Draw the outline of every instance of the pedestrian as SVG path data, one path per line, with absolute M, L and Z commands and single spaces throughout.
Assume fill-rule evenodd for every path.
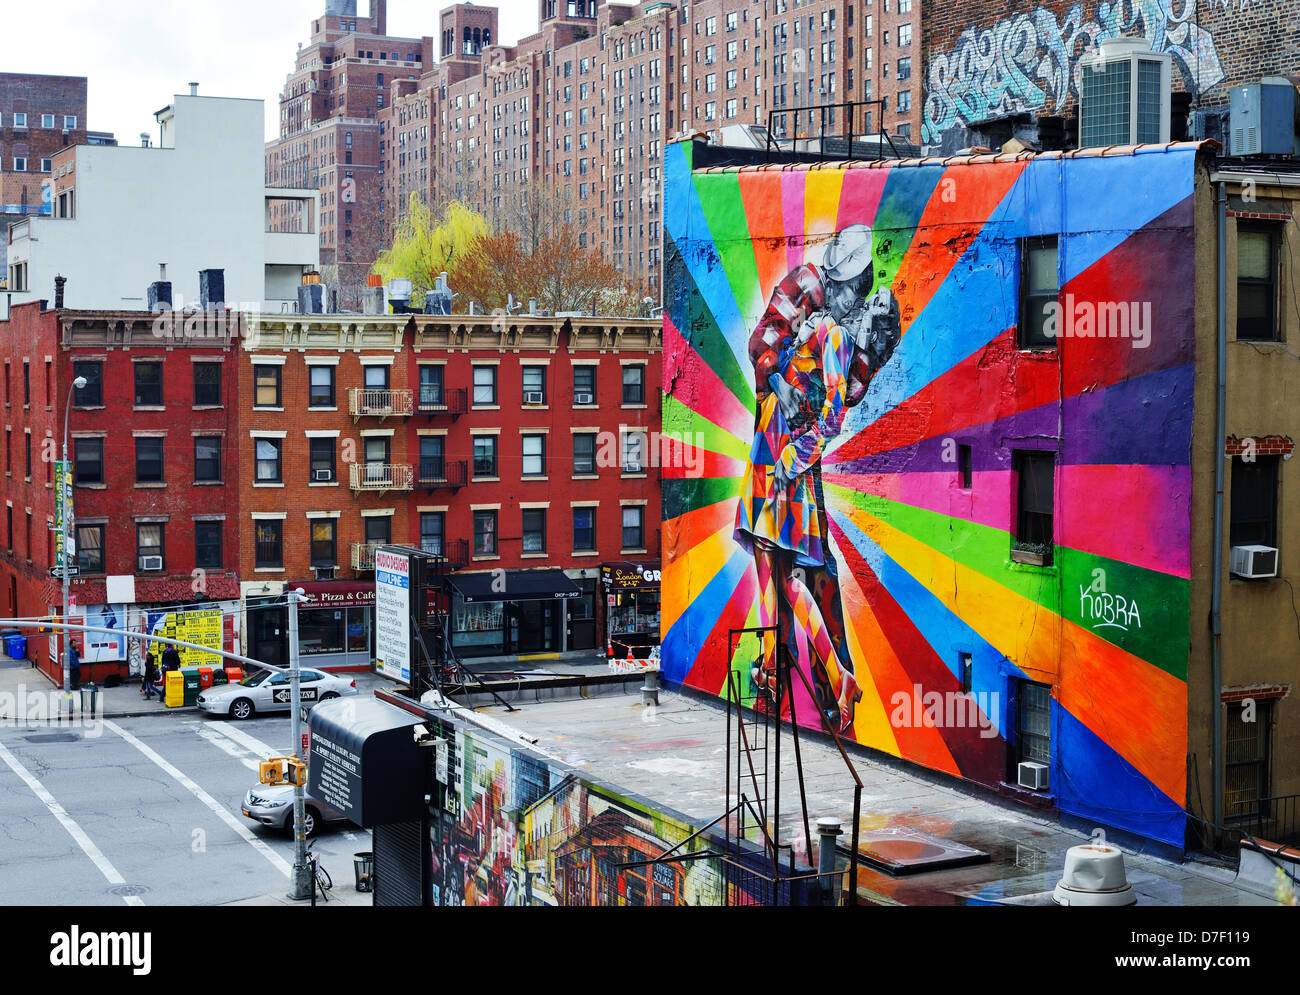
M 160 693 L 160 700 L 165 701 L 166 684 L 168 675 L 174 671 L 181 671 L 181 662 L 179 653 L 175 646 L 168 644 L 162 654 L 163 687 Z
M 71 690 L 78 690 L 80 687 L 80 656 L 76 641 L 69 641 L 67 652 L 70 675 L 70 686 Z
M 149 696 L 150 682 L 149 676 L 151 667 L 153 663 L 153 653 L 151 647 L 145 655 L 141 676 L 140 695 L 148 700 Z
M 144 696 L 146 700 L 152 700 L 153 694 L 157 692 L 161 700 L 163 693 L 157 685 L 159 677 L 159 671 L 154 652 L 152 648 L 146 657 L 144 678 L 145 686 Z

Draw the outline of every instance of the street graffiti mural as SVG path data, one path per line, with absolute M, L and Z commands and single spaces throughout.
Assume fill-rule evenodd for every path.
M 1189 93 L 1200 94 L 1219 83 L 1225 75 L 1211 31 L 1196 21 L 1196 4 L 1178 0 L 1106 0 L 1086 9 L 1082 3 L 1073 4 L 1059 19 L 1051 8 L 1043 6 L 1005 18 L 986 28 L 972 27 L 963 32 L 952 50 L 929 55 L 922 127 L 923 142 L 938 143 L 945 131 L 1021 111 L 1056 114 L 1078 98 L 1082 68 L 1080 59 L 1105 39 L 1125 35 L 1146 38 L 1154 51 L 1170 53 Z
M 1060 809 L 1181 847 L 1185 822 L 1191 439 L 1194 342 L 1192 200 L 1196 153 L 1189 145 L 1132 156 L 1073 159 L 692 169 L 689 142 L 666 153 L 664 433 L 697 444 L 704 478 L 664 470 L 662 656 L 665 678 L 720 695 L 731 672 L 763 708 L 773 708 L 772 677 L 781 662 L 803 674 L 780 704 L 803 724 L 834 729 L 868 747 L 992 787 L 1016 781 L 1019 762 L 1041 762 L 1050 768 L 1049 793 Z M 1021 269 L 1029 247 L 1051 244 L 1047 273 L 1056 293 L 1118 315 L 1130 312 L 1113 302 L 1150 303 L 1152 326 L 1141 339 L 1089 322 L 1034 352 L 1018 344 Z

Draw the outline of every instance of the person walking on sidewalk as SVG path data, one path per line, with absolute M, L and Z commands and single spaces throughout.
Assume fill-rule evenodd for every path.
M 163 683 L 160 693 L 160 700 L 165 701 L 166 681 L 169 674 L 174 671 L 181 671 L 181 659 L 175 646 L 167 645 L 162 654 Z
M 67 651 L 70 675 L 70 690 L 78 690 L 80 687 L 80 656 L 76 641 L 70 641 L 68 647 Z

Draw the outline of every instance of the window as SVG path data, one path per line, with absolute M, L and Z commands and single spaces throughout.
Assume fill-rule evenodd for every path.
M 420 547 L 423 552 L 439 555 L 443 555 L 445 530 L 445 513 L 441 512 L 420 513 Z
M 309 438 L 309 474 L 311 482 L 325 483 L 334 482 L 336 472 L 335 449 L 335 438 Z
M 337 545 L 336 540 L 337 520 L 331 519 L 310 519 L 310 546 L 311 566 L 315 568 L 332 568 L 337 566 Z
M 1239 702 L 1227 703 L 1224 727 L 1225 756 L 1225 821 L 1248 818 L 1254 821 L 1271 819 L 1275 815 L 1262 800 L 1271 796 L 1270 746 L 1273 728 L 1273 701 L 1256 699 L 1253 721 L 1246 721 L 1245 707 Z
M 222 446 L 222 437 L 194 437 L 194 446 L 195 482 L 218 482 L 222 480 L 222 468 L 221 464 Z
M 898 26 L 897 33 L 897 45 L 900 47 L 906 47 L 910 46 L 912 38 L 912 28 L 910 24 L 903 24 Z
M 163 468 L 163 449 L 164 439 L 153 437 L 137 437 L 135 441 L 136 473 L 136 483 L 160 483 L 164 481 Z
M 543 366 L 523 366 L 522 370 L 523 400 L 525 404 L 546 404 L 546 376 L 547 368 Z
M 48 158 L 40 158 L 40 171 L 44 173 L 48 173 L 52 172 L 52 159 Z
M 194 407 L 218 407 L 222 405 L 221 390 L 222 368 L 220 363 L 195 363 L 193 367 L 194 393 Z
M 77 127 L 77 117 L 74 115 L 64 115 L 64 128 L 68 130 L 75 130 Z
M 421 481 L 427 481 L 436 482 L 445 480 L 445 436 L 420 436 L 419 441 L 419 476 Z
M 423 407 L 435 407 L 444 405 L 444 367 L 427 365 L 419 367 L 419 404 Z
M 281 482 L 281 456 L 282 440 L 275 439 L 257 438 L 255 442 L 256 463 L 255 478 L 256 482 Z
M 958 652 L 959 671 L 958 675 L 961 679 L 962 689 L 963 693 L 971 693 L 973 686 L 973 655 L 968 652 Z
M 478 406 L 486 406 L 497 405 L 497 366 L 475 365 L 473 369 L 473 405 Z
M 573 471 L 574 475 L 592 475 L 597 472 L 596 461 L 596 446 L 597 436 L 593 433 L 579 433 L 573 435 L 573 458 L 574 464 Z
M 372 364 L 363 366 L 363 378 L 364 386 L 367 391 L 387 391 L 390 386 L 390 367 L 386 365 L 376 365 Z
M 134 363 L 135 397 L 135 407 L 159 407 L 163 406 L 162 381 L 162 364 L 153 362 Z
M 1033 546 L 1044 547 L 1044 565 L 1050 565 L 1053 541 L 1054 471 L 1054 456 L 1051 452 L 1017 451 L 1015 455 L 1015 467 L 1017 475 L 1017 512 L 1015 542 L 1017 547 Z
M 522 457 L 521 476 L 545 476 L 546 472 L 545 459 L 545 445 L 546 437 L 542 435 L 523 435 L 522 440 Z
M 195 527 L 195 565 L 202 569 L 223 569 L 223 522 L 196 522 Z
M 643 473 L 646 465 L 645 453 L 646 447 L 646 439 L 644 434 L 640 432 L 626 432 L 622 438 L 622 468 L 624 473 Z
M 164 568 L 164 525 L 160 523 L 137 523 L 137 543 L 138 569 L 143 572 L 161 572 Z
M 1017 753 L 1020 762 L 1036 762 L 1050 766 L 1051 750 L 1050 734 L 1051 726 L 1051 686 L 1020 680 L 1017 697 Z
M 896 78 L 901 81 L 911 78 L 911 57 L 899 58 L 897 64 L 897 69 Z
M 639 550 L 644 548 L 644 508 L 639 506 L 623 507 L 622 518 L 622 549 L 627 550 Z
M 390 440 L 386 437 L 367 437 L 364 441 L 364 462 L 370 466 L 383 467 L 390 463 Z
M 257 520 L 255 524 L 255 568 L 278 568 L 283 566 L 283 520 Z
M 106 525 L 78 525 L 76 529 L 76 561 L 80 572 L 84 574 L 96 574 L 105 573 L 105 552 L 104 545 Z
M 522 552 L 526 554 L 531 553 L 544 553 L 546 549 L 546 509 L 524 509 L 522 513 Z
M 254 365 L 254 407 L 281 408 L 281 381 L 282 367 L 278 365 Z
M 898 91 L 897 100 L 897 110 L 900 112 L 910 111 L 911 107 L 910 94 L 910 90 Z
M 1049 349 L 1055 346 L 1056 321 L 1059 291 L 1058 274 L 1058 245 L 1056 236 L 1021 239 L 1021 312 L 1018 330 L 1018 347 L 1024 349 Z
M 19 113 L 15 112 L 13 116 L 13 127 L 19 129 L 27 128 L 27 113 Z
M 103 362 L 74 362 L 73 367 L 74 378 L 84 378 L 87 382 L 85 387 L 74 391 L 73 400 L 74 407 L 103 407 Z
M 473 527 L 474 549 L 475 555 L 495 555 L 497 551 L 497 513 L 494 509 L 487 511 L 474 511 L 473 516 Z
M 74 482 L 79 485 L 104 483 L 103 450 L 104 442 L 103 438 L 74 439 Z
M 623 391 L 622 404 L 627 405 L 637 405 L 645 403 L 645 367 L 641 365 L 623 366 Z
M 382 516 L 367 516 L 364 520 L 364 527 L 365 543 L 372 545 L 387 545 L 391 543 L 391 529 L 392 519 L 389 515 Z
M 473 475 L 477 478 L 491 478 L 497 476 L 497 450 L 498 438 L 494 435 L 489 436 L 473 436 Z
M 1277 338 L 1278 260 L 1279 230 L 1274 226 L 1252 226 L 1239 222 L 1237 228 L 1237 310 L 1236 337 L 1240 340 L 1273 340 Z
M 335 407 L 335 367 L 329 366 L 312 365 L 308 367 L 309 375 L 309 392 L 308 407 Z
M 573 548 L 575 552 L 587 552 L 596 550 L 595 537 L 595 508 L 573 508 Z
M 573 367 L 574 389 L 574 404 L 594 404 L 596 399 L 596 366 L 591 366 Z
M 973 462 L 972 447 L 968 445 L 958 445 L 958 470 L 961 489 L 971 490 L 973 474 Z
M 32 476 L 32 441 L 30 431 L 25 433 L 25 476 L 29 481 Z
M 44 129 L 53 129 L 55 126 L 55 115 L 51 114 L 42 114 L 41 119 L 41 127 Z
M 23 172 L 27 171 L 28 165 L 28 161 L 26 157 L 14 157 L 13 162 L 13 169 L 17 172 Z
M 1238 456 L 1233 458 L 1232 465 L 1230 504 L 1231 513 L 1230 532 L 1230 546 L 1259 545 L 1277 547 L 1277 501 L 1279 456 L 1257 456 L 1251 460 Z

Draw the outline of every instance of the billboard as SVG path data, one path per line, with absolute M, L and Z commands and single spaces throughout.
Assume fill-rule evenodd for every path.
M 409 684 L 411 677 L 411 626 L 410 615 L 411 559 L 410 555 L 381 547 L 376 553 L 375 648 L 377 673 L 383 676 Z

